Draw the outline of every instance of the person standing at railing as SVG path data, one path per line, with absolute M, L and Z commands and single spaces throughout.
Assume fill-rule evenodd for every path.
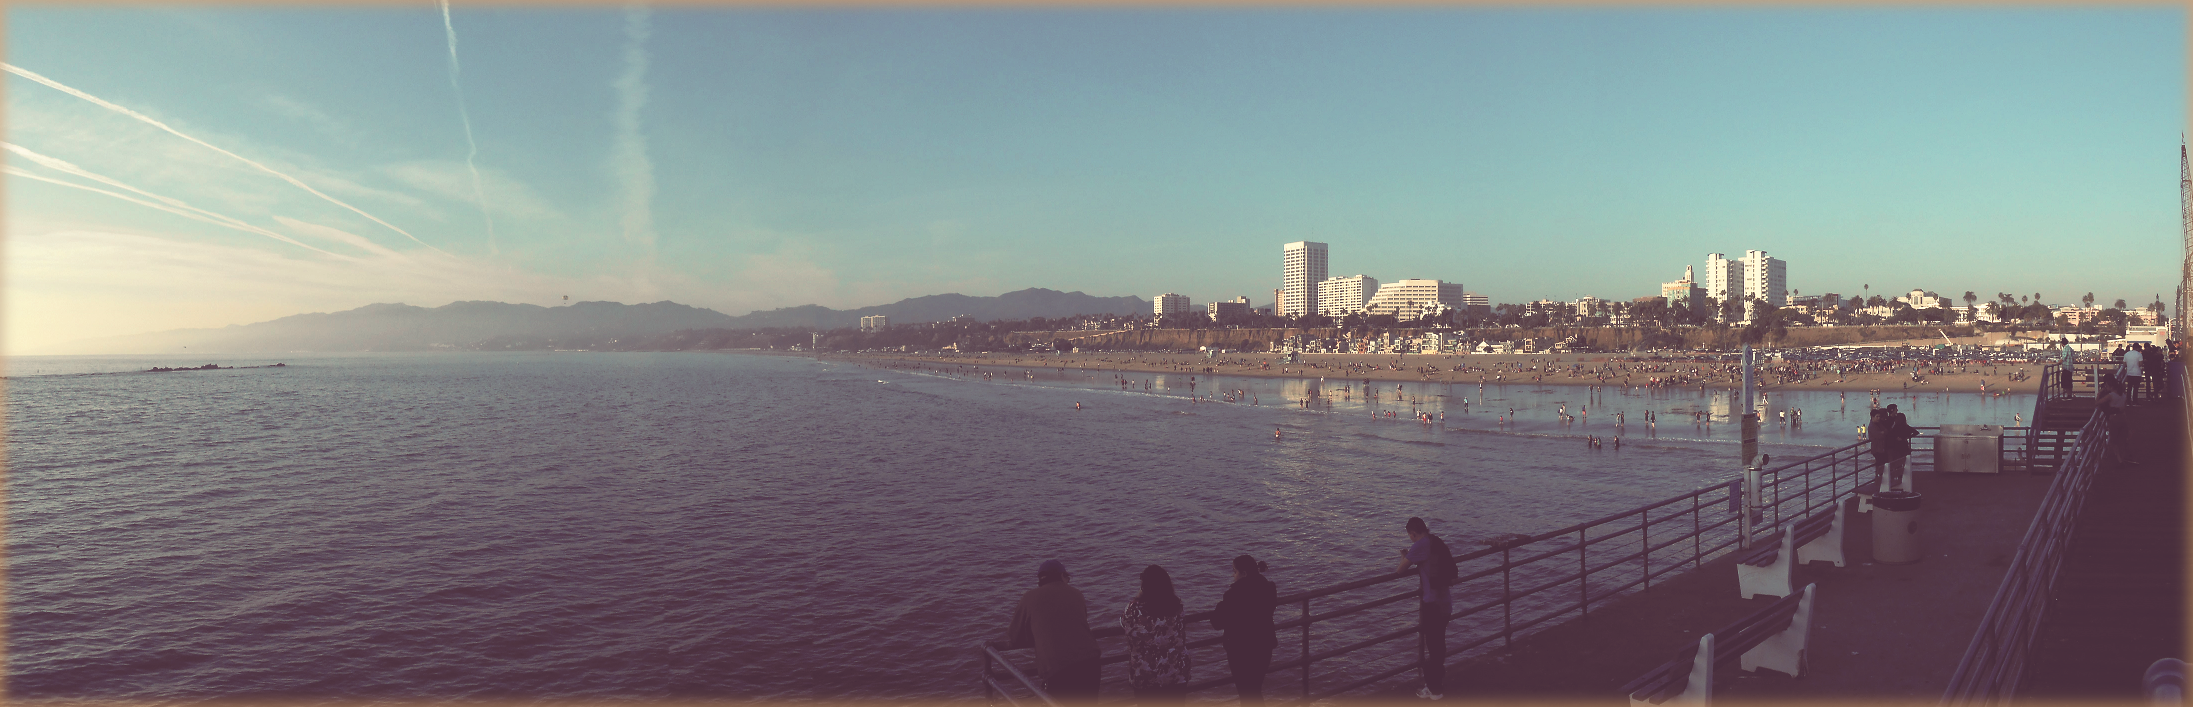
M 1919 435 L 1918 431 L 1910 426 L 1904 415 L 1897 410 L 1898 406 L 1892 403 L 1879 410 L 1879 415 L 1870 421 L 1867 429 L 1871 453 L 1876 458 L 1875 469 L 1877 477 L 1881 477 L 1886 466 L 1887 479 L 1892 489 L 1905 478 L 1907 461 L 1912 449 L 1910 439 Z
M 1086 601 L 1082 593 L 1068 583 L 1070 577 L 1060 560 L 1043 561 L 1038 570 L 1038 587 L 1025 593 L 1015 611 L 1002 648 L 1034 648 L 1044 691 L 1055 700 L 1093 702 L 1098 696 L 1100 651 L 1088 625 Z
M 1222 641 L 1241 706 L 1257 707 L 1263 704 L 1263 682 L 1277 644 L 1273 615 L 1277 601 L 1276 586 L 1261 574 L 1269 567 L 1245 553 L 1233 559 L 1233 581 L 1214 610 L 1211 620 L 1212 627 L 1223 632 Z
M 1183 607 L 1168 573 L 1161 566 L 1149 565 L 1140 575 L 1141 591 L 1128 603 L 1121 618 L 1121 625 L 1128 644 L 1128 662 L 1131 681 L 1137 702 L 1143 705 L 1184 703 L 1185 687 L 1190 677 L 1191 663 L 1187 648 L 1186 626 L 1182 619 Z
M 2138 465 L 2137 461 L 2127 459 L 2124 455 L 2124 450 L 2128 447 L 2125 420 L 2127 416 L 2124 411 L 2127 404 L 2122 384 L 2114 380 L 2104 380 L 2097 398 L 2097 408 L 2102 412 L 2109 435 L 2108 449 L 2110 458 L 2119 465 Z
M 2136 344 L 2124 348 L 2118 374 L 2125 384 L 2126 406 L 2137 404 L 2142 374 L 2142 353 Z
M 1430 533 L 1426 522 L 1419 517 L 1410 517 L 1404 526 L 1412 545 L 1403 551 L 1397 572 L 1408 570 L 1412 564 L 1416 567 L 1419 580 L 1419 632 L 1424 657 L 1420 669 L 1425 684 L 1417 693 L 1418 698 L 1441 700 L 1444 692 L 1445 640 L 1446 629 L 1453 610 L 1450 586 L 1454 573 L 1454 562 L 1450 551 L 1443 540 Z
M 2141 344 L 2142 352 L 2143 379 L 2148 385 L 2147 397 L 2152 400 L 2160 398 L 2164 368 L 2164 356 L 2160 348 L 2152 344 Z

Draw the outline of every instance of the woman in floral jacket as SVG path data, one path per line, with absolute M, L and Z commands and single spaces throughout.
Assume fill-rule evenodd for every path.
M 1179 704 L 1184 702 L 1186 685 L 1191 675 L 1182 602 L 1177 596 L 1169 574 L 1161 566 L 1149 565 L 1141 574 L 1141 590 L 1126 607 L 1121 619 L 1121 625 L 1127 638 L 1130 675 L 1136 698 L 1140 704 Z

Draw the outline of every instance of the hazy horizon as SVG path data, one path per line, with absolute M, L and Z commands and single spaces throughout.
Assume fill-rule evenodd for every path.
M 1761 249 L 1789 262 L 1789 287 L 1803 293 L 2040 293 L 2050 302 L 2170 299 L 2181 258 L 2175 149 L 2185 124 L 2184 8 L 1761 9 L 1411 8 L 1064 9 L 428 8 L 10 8 L 6 353 L 20 355 L 87 338 L 257 322 L 378 303 L 672 301 L 734 315 L 810 303 L 843 310 L 948 292 L 984 297 L 1034 287 L 1105 297 L 1179 292 L 1199 303 L 1241 295 L 1266 304 L 1278 279 L 1280 243 L 1307 239 L 1331 243 L 1330 274 L 1455 280 L 1497 302 L 1649 295 L 1709 254 Z

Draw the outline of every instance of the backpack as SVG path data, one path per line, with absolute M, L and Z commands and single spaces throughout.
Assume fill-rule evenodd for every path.
M 1431 541 L 1429 567 L 1429 577 L 1434 586 L 1446 587 L 1455 583 L 1459 577 L 1458 568 L 1447 545 L 1438 536 L 1430 536 Z

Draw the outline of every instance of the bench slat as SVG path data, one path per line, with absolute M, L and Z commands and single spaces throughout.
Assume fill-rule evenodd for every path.
M 1780 541 L 1786 531 L 1779 529 L 1763 541 L 1760 547 L 1739 558 L 1739 563 L 1752 566 L 1765 566 L 1773 563 L 1778 555 Z

